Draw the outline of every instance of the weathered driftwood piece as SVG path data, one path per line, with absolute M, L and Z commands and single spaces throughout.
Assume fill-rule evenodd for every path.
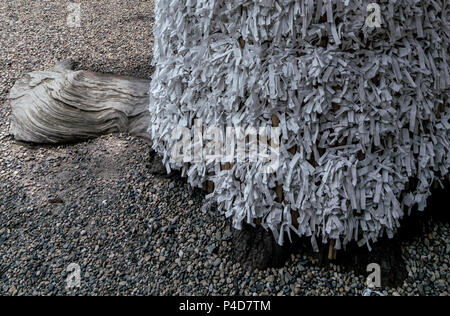
M 147 137 L 149 117 L 148 109 L 149 99 L 148 89 L 150 82 L 146 80 L 129 77 L 96 73 L 88 71 L 73 71 L 73 61 L 68 60 L 60 63 L 50 71 L 38 71 L 27 74 L 14 85 L 9 96 L 12 110 L 10 132 L 17 140 L 35 143 L 59 143 L 81 141 L 112 132 L 127 132 L 133 135 Z

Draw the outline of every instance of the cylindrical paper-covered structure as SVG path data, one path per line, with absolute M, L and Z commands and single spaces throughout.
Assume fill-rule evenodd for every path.
M 235 227 L 239 228 L 243 222 L 262 225 L 272 230 L 280 245 L 287 233 L 310 237 L 314 247 L 320 237 L 324 242 L 334 240 L 337 249 L 352 240 L 372 242 L 386 232 L 390 237 L 394 234 L 401 218 L 416 205 L 423 211 L 432 183 L 447 178 L 450 164 L 449 147 L 449 30 L 447 1 L 383 0 L 374 5 L 371 1 L 327 0 L 232 0 L 226 1 L 204 0 L 156 0 L 156 15 L 154 61 L 156 68 L 150 88 L 151 133 L 155 150 L 163 156 L 167 169 L 181 169 L 193 186 L 201 186 L 208 181 L 213 188 L 207 198 L 208 203 L 217 203 L 219 211 L 232 218 Z M 195 136 L 195 130 L 203 134 L 212 126 L 219 127 L 225 136 L 227 126 L 237 129 L 278 127 L 280 138 L 271 135 L 270 144 L 279 141 L 277 169 L 272 172 L 263 171 L 265 162 L 238 159 L 239 151 L 226 161 L 190 158 L 178 160 L 172 156 L 184 134 L 191 130 L 193 155 L 197 155 L 207 142 Z

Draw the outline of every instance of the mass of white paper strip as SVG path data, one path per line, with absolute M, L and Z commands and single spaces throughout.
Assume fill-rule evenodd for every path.
M 381 6 L 381 28 L 367 27 L 367 6 L 374 1 L 350 0 L 156 0 L 154 63 L 156 67 L 150 90 L 151 133 L 156 151 L 163 155 L 167 170 L 181 169 L 193 186 L 201 186 L 206 180 L 214 182 L 214 192 L 207 196 L 208 204 L 217 203 L 219 211 L 232 219 L 235 227 L 240 228 L 243 222 L 255 223 L 258 218 L 266 228 L 271 229 L 281 245 L 286 232 L 310 237 L 315 248 L 319 237 L 325 242 L 334 238 L 337 249 L 352 240 L 365 240 L 368 245 L 385 233 L 392 237 L 398 227 L 400 219 L 416 204 L 421 211 L 425 208 L 432 184 L 449 176 L 450 158 L 449 154 L 450 110 L 448 106 L 450 82 L 449 67 L 449 8 L 446 0 L 387 0 L 375 1 Z M 263 163 L 233 163 L 231 170 L 222 170 L 220 163 L 201 162 L 180 164 L 170 162 L 170 153 L 177 140 L 172 138 L 172 130 L 180 126 L 191 128 L 195 119 L 202 119 L 204 126 L 271 126 L 273 114 L 279 118 L 281 131 L 280 166 L 275 174 L 262 173 Z M 283 184 L 284 203 L 276 202 L 275 186 Z M 296 221 L 290 216 L 298 212 Z

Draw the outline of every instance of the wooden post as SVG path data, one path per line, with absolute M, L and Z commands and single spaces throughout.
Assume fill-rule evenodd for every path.
M 331 240 L 329 244 L 329 248 L 328 257 L 329 260 L 336 260 L 337 256 L 337 252 L 335 248 L 335 240 Z

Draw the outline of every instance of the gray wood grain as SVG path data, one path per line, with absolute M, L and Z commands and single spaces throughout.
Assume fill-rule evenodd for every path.
M 150 82 L 146 80 L 129 77 L 96 73 L 88 71 L 73 71 L 73 61 L 69 60 L 60 63 L 48 71 L 31 72 L 16 82 L 10 92 L 11 118 L 10 132 L 16 140 L 43 144 L 47 143 L 52 144 L 86 140 L 105 134 L 116 132 L 125 132 L 137 136 L 149 138 L 147 132 L 149 121 L 149 114 L 148 110 L 149 98 L 148 93 Z

